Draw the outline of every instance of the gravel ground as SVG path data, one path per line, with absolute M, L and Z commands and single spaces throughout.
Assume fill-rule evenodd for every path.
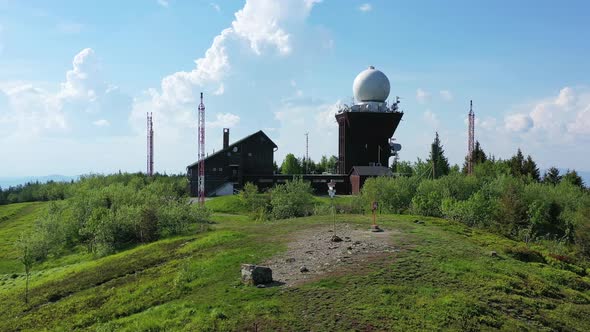
M 289 243 L 287 252 L 274 257 L 261 265 L 271 267 L 274 280 L 279 283 L 283 283 L 287 286 L 293 286 L 308 281 L 315 280 L 326 274 L 336 274 L 359 270 L 370 260 L 389 255 L 398 251 L 391 243 L 391 234 L 397 230 L 388 230 L 378 233 L 371 232 L 366 228 L 361 228 L 357 225 L 337 224 L 336 233 L 332 232 L 332 227 L 316 227 L 295 233 L 293 241 Z M 339 242 L 331 241 L 335 234 L 343 241 Z

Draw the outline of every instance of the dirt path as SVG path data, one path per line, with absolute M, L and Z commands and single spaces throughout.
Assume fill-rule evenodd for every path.
M 374 233 L 358 225 L 338 224 L 336 233 L 332 233 L 332 227 L 316 227 L 295 233 L 293 241 L 289 243 L 287 252 L 274 257 L 262 264 L 272 269 L 274 280 L 290 286 L 317 279 L 326 274 L 336 274 L 361 269 L 368 262 L 377 258 L 390 255 L 400 250 L 391 244 L 391 234 L 400 232 L 396 230 L 386 230 L 380 233 Z M 330 241 L 335 234 L 342 239 L 341 243 Z

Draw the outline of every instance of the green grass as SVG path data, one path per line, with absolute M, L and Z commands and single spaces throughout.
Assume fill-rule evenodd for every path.
M 41 327 L 49 330 L 152 331 L 192 330 L 199 331 L 299 331 L 306 330 L 323 331 L 358 330 L 362 331 L 477 330 L 590 331 L 590 280 L 579 263 L 571 263 L 575 268 L 547 260 L 547 263 L 528 263 L 510 256 L 511 249 L 522 245 L 496 235 L 439 219 L 402 215 L 383 215 L 377 220 L 389 233 L 395 246 L 401 251 L 371 262 L 364 268 L 292 288 L 273 287 L 262 289 L 241 285 L 239 268 L 241 263 L 259 263 L 284 250 L 296 231 L 331 222 L 331 216 L 318 216 L 270 222 L 256 222 L 230 209 L 232 199 L 223 197 L 208 201 L 218 212 L 213 217 L 215 223 L 209 232 L 165 239 L 101 258 L 79 252 L 36 266 L 32 277 L 31 302 L 26 306 L 22 300 L 24 277 L 4 274 L 0 282 L 0 331 L 35 330 Z M 42 208 L 42 203 L 28 212 L 5 221 L 27 228 Z M 370 224 L 369 215 L 337 215 L 338 223 Z M 548 258 L 552 250 L 539 244 L 531 248 Z M 14 234 L 0 226 L 0 235 L 12 239 Z M 425 225 L 413 223 L 415 219 L 425 220 Z M 488 255 L 493 249 L 500 257 Z
M 23 232 L 32 229 L 36 220 L 43 211 L 46 203 L 35 202 L 33 203 L 19 203 L 0 206 L 0 274 L 16 273 L 23 270 L 18 261 L 18 253 L 14 244 Z
M 204 205 L 209 209 L 214 212 L 227 213 L 235 213 L 246 212 L 246 207 L 242 203 L 238 195 L 230 195 L 224 196 L 217 197 L 213 199 L 207 200 Z

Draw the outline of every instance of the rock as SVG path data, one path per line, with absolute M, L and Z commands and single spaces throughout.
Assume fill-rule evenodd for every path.
M 308 268 L 304 266 L 303 265 L 300 269 L 300 272 L 303 273 L 309 272 Z
M 356 241 L 352 244 L 355 245 L 359 245 L 362 243 L 360 241 Z
M 241 278 L 244 283 L 251 285 L 256 285 L 272 283 L 273 282 L 272 275 L 272 270 L 268 267 L 259 266 L 252 264 L 241 264 Z
M 421 220 L 415 220 L 414 223 L 419 224 L 423 224 L 421 225 L 425 224 L 425 222 Z
M 490 254 L 491 257 L 498 257 L 498 255 L 496 251 L 491 251 Z
M 335 242 L 342 242 L 342 238 L 339 237 L 341 236 L 336 235 L 332 235 L 332 238 L 330 238 L 330 241 Z
M 340 236 L 334 235 L 331 237 L 331 241 L 334 242 L 341 242 L 343 241 L 342 238 L 338 237 Z
M 258 288 L 265 288 L 267 287 L 263 284 L 259 284 L 255 286 Z
M 348 251 L 351 251 L 353 248 L 350 246 L 346 248 Z
M 287 258 L 286 261 L 288 263 L 292 263 L 296 261 L 296 259 L 294 258 Z
M 371 225 L 371 227 L 370 231 L 373 232 L 383 232 L 383 231 L 381 228 L 380 229 L 378 225 Z

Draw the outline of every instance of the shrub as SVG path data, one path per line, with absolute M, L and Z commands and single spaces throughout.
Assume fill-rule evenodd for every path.
M 482 191 L 478 191 L 466 201 L 460 201 L 450 198 L 443 199 L 441 211 L 443 215 L 447 218 L 458 221 L 470 226 L 488 227 L 495 218 L 497 212 L 498 204 L 497 199 L 490 197 L 486 197 L 486 194 Z
M 239 195 L 240 200 L 247 210 L 255 215 L 259 214 L 261 210 L 266 210 L 269 208 L 270 200 L 270 196 L 267 194 L 262 194 L 258 192 L 258 187 L 254 184 L 247 182 L 242 190 Z
M 506 249 L 506 253 L 512 257 L 521 261 L 526 262 L 531 262 L 546 263 L 545 259 L 541 253 L 537 251 L 531 249 L 527 247 L 515 247 Z
M 382 212 L 403 213 L 409 209 L 412 199 L 415 194 L 420 181 L 418 177 L 377 177 L 367 179 L 363 187 L 361 195 L 362 202 L 358 202 L 368 207 L 373 200 L 379 201 Z
M 313 199 L 311 185 L 301 179 L 294 179 L 293 181 L 289 181 L 285 184 L 278 185 L 271 190 L 270 200 L 272 217 L 276 219 L 281 219 L 299 217 L 309 215 L 311 214 L 313 207 Z

